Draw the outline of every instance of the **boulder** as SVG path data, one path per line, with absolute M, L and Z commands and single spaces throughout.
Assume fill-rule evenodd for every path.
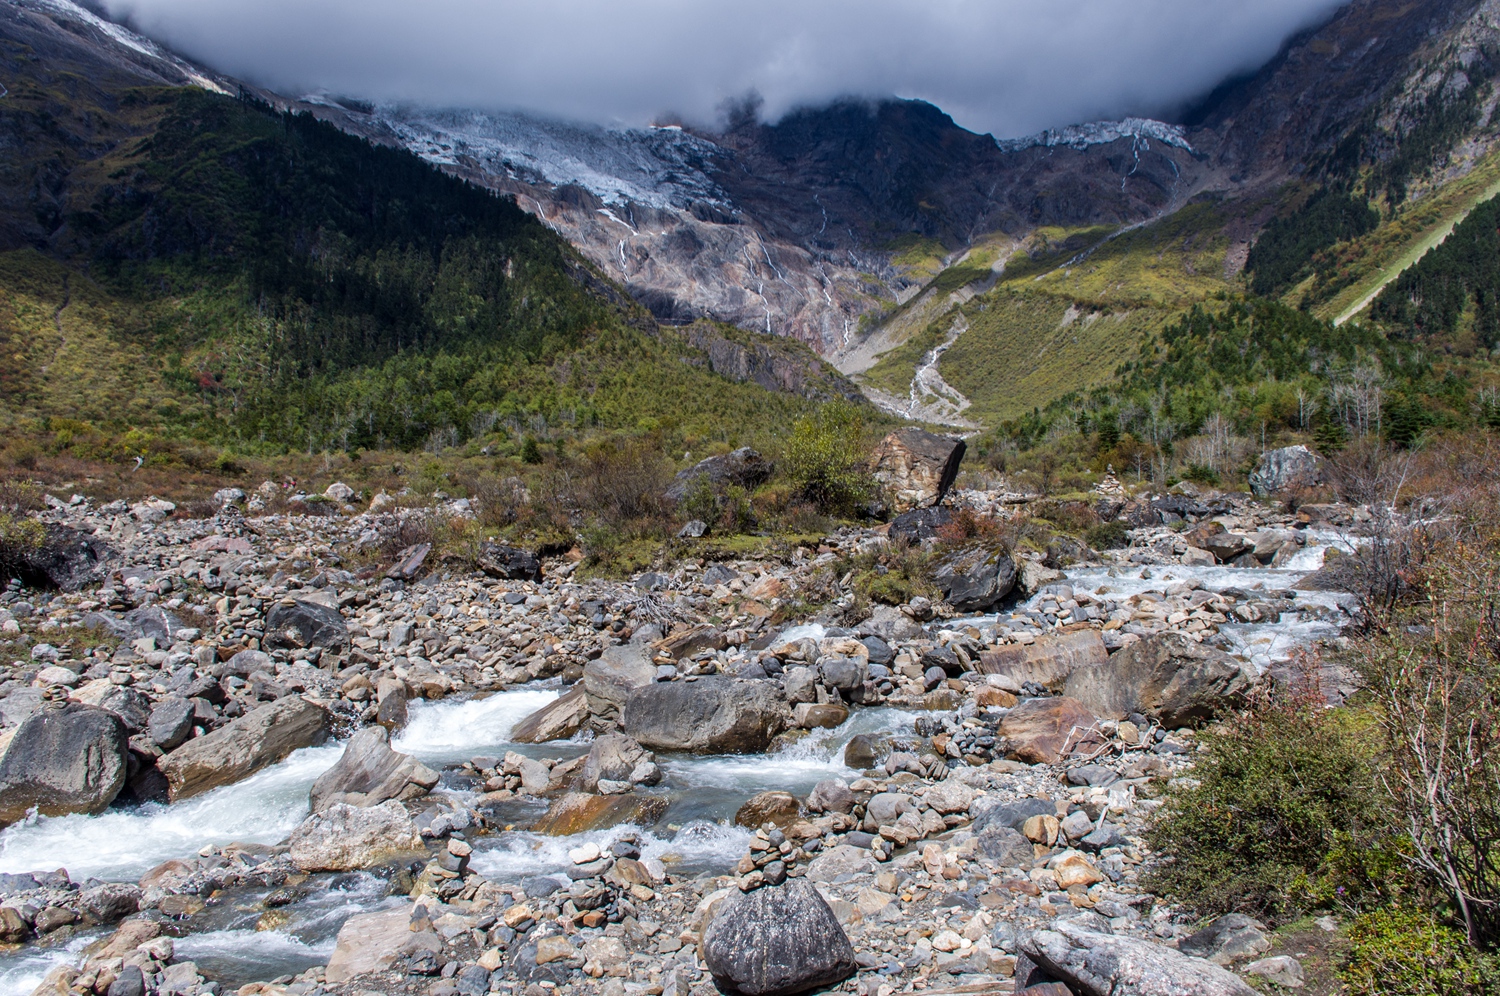
M 582 681 L 590 712 L 597 716 L 605 717 L 617 713 L 633 692 L 642 687 L 656 684 L 656 668 L 647 650 L 639 645 L 627 644 L 606 648 L 600 658 L 585 665 Z
M 1179 942 L 1178 951 L 1196 958 L 1201 958 L 1226 967 L 1237 961 L 1251 960 L 1270 951 L 1271 943 L 1265 933 L 1266 925 L 1244 914 L 1232 913 L 1217 918 L 1201 929 Z
M 348 630 L 343 618 L 337 609 L 308 600 L 284 600 L 271 608 L 265 618 L 266 632 L 264 643 L 268 649 L 341 648 L 349 645 Z
M 338 762 L 315 780 L 310 793 L 311 812 L 320 813 L 337 803 L 362 808 L 374 806 L 389 800 L 404 801 L 423 796 L 439 783 L 440 774 L 414 758 L 389 747 L 389 733 L 383 726 L 374 725 L 360 730 L 348 742 Z
M 939 562 L 933 573 L 933 581 L 941 590 L 946 601 L 956 610 L 962 612 L 986 612 L 997 606 L 1014 589 L 1017 571 L 1015 563 L 1004 551 L 975 547 L 949 555 Z
M 768 822 L 784 829 L 800 819 L 800 806 L 796 797 L 785 791 L 772 790 L 759 793 L 745 802 L 736 813 L 734 819 L 735 824 L 753 829 L 758 828 Z
M 312 815 L 295 829 L 288 839 L 290 860 L 303 872 L 327 871 L 339 872 L 363 869 L 400 857 L 424 851 L 422 840 L 413 822 L 399 802 L 392 800 L 369 808 L 360 808 L 340 803 L 329 806 L 324 812 Z
M 500 579 L 540 582 L 543 578 L 540 560 L 530 551 L 486 541 L 480 545 L 475 564 L 487 575 Z
M 666 500 L 679 503 L 696 488 L 700 479 L 705 479 L 716 493 L 728 486 L 737 486 L 752 490 L 769 479 L 775 466 L 752 448 L 744 447 L 727 454 L 710 457 L 679 473 L 664 493 Z
M 809 794 L 807 800 L 807 807 L 814 812 L 832 812 L 847 813 L 852 810 L 855 802 L 853 793 L 846 782 L 836 779 L 825 779 L 817 783 Z
M 410 695 L 407 685 L 402 679 L 392 676 L 379 678 L 376 689 L 377 711 L 376 722 L 391 732 L 396 732 L 404 728 L 408 720 L 408 702 Z
M 1324 480 L 1324 460 L 1303 444 L 1268 451 L 1248 477 L 1252 491 L 1259 496 L 1267 496 L 1291 490 L 1316 486 Z
M 853 948 L 838 920 L 814 885 L 804 879 L 789 879 L 785 884 L 730 896 L 719 903 L 703 933 L 701 945 L 704 962 L 722 991 L 752 996 L 785 996 L 839 983 L 857 971 Z
M 922 507 L 897 515 L 891 522 L 887 535 L 892 541 L 914 545 L 935 537 L 938 531 L 951 522 L 953 518 L 953 512 L 945 507 Z
M 110 805 L 125 783 L 128 766 L 128 734 L 120 717 L 101 708 L 75 703 L 61 705 L 45 704 L 16 730 L 0 759 L 0 827 L 22 820 L 33 806 L 43 815 L 55 816 L 73 813 L 99 813 Z
M 618 734 L 605 734 L 596 738 L 572 787 L 578 791 L 592 793 L 599 791 L 599 781 L 629 782 L 637 766 L 654 762 L 654 754 L 629 737 Z
M 394 564 L 386 573 L 386 577 L 393 580 L 410 581 L 419 575 L 432 548 L 432 543 L 419 543 L 404 549 L 398 553 Z
M 327 735 L 328 715 L 322 708 L 298 696 L 289 696 L 260 707 L 213 732 L 190 741 L 160 759 L 157 766 L 168 781 L 169 798 L 175 803 L 220 786 L 232 783 L 281 760 L 295 750 L 323 742 Z
M 129 733 L 134 734 L 147 730 L 152 710 L 151 702 L 145 695 L 133 688 L 114 684 L 106 678 L 89 682 L 79 687 L 70 697 L 85 704 L 98 706 L 120 717 Z
M 571 792 L 558 798 L 532 828 L 535 833 L 554 836 L 566 836 L 603 829 L 627 823 L 639 826 L 650 826 L 662 818 L 666 811 L 669 801 L 666 796 L 636 793 L 606 796 L 575 792 Z
M 1027 763 L 1055 763 L 1085 747 L 1095 747 L 1103 742 L 1096 717 L 1075 699 L 1064 697 L 1030 699 L 1023 702 L 1006 714 L 1000 723 L 999 734 L 1006 739 L 1010 756 Z
M 1133 643 L 1097 666 L 1075 669 L 1064 684 L 1064 694 L 1076 700 L 1096 715 L 1106 719 L 1122 720 L 1138 712 L 1158 721 L 1168 729 L 1195 725 L 1240 707 L 1260 676 L 1252 664 L 1200 643 L 1181 633 L 1167 632 Z
M 589 707 L 584 686 L 580 683 L 552 702 L 533 713 L 515 726 L 509 738 L 516 743 L 534 744 L 570 738 L 580 730 L 589 717 Z
M 902 512 L 921 506 L 940 504 L 955 480 L 966 449 L 964 440 L 937 435 L 917 428 L 905 428 L 892 433 L 883 440 L 874 453 L 873 476 L 887 491 L 896 510 Z
M 1210 553 L 1221 563 L 1228 563 L 1253 550 L 1255 543 L 1251 538 L 1237 533 L 1219 532 L 1202 538 L 1200 547 Z
M 652 683 L 632 692 L 622 711 L 624 731 L 648 749 L 700 753 L 760 753 L 766 751 L 774 737 L 790 726 L 790 709 L 779 688 L 770 682 L 710 676 L 691 681 Z
M 1049 976 L 1066 984 L 1076 996 L 1254 996 L 1255 990 L 1233 974 L 1209 962 L 1148 941 L 1096 931 L 1081 923 L 1062 919 L 1049 929 L 1036 931 L 1020 939 L 1019 953 Z M 1033 979 L 1022 979 L 1018 964 L 1018 985 Z
M 399 948 L 411 937 L 410 912 L 404 908 L 386 912 L 355 915 L 347 920 L 337 935 L 336 946 L 325 971 L 326 983 L 336 985 L 357 976 L 385 971 L 391 967 L 399 956 Z
M 159 701 L 150 714 L 147 730 L 151 742 L 165 752 L 171 752 L 191 737 L 194 723 L 195 709 L 193 703 L 179 696 L 169 696 Z
M 1110 658 L 1099 631 L 1088 629 L 1075 632 L 1038 637 L 1031 645 L 1009 644 L 982 653 L 976 669 L 983 674 L 1004 676 L 1019 685 L 1030 682 L 1055 690 L 1061 686 L 1073 671 L 1102 664 Z

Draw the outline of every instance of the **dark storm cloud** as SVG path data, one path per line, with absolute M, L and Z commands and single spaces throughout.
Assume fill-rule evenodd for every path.
M 918 97 L 941 106 L 967 127 L 1007 138 L 1057 125 L 1167 109 L 1270 57 L 1288 35 L 1329 15 L 1338 0 L 709 0 L 103 0 L 113 14 L 216 69 L 284 90 L 322 90 L 379 100 L 529 110 L 580 119 L 640 123 L 666 112 L 710 123 L 723 102 L 755 89 L 765 98 L 765 114 L 773 118 L 788 108 L 845 95 Z

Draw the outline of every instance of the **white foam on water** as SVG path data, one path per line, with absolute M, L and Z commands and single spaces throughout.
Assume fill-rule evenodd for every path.
M 65 945 L 49 948 L 26 947 L 10 956 L 0 958 L 0 996 L 28 996 L 40 985 L 47 973 L 57 966 L 67 964 L 77 964 L 81 961 L 85 947 L 102 936 L 101 932 L 92 931 L 75 937 Z
M 112 809 L 96 816 L 76 815 L 34 818 L 0 831 L 0 872 L 19 873 L 66 868 L 75 881 L 91 877 L 112 881 L 133 881 L 162 861 L 196 855 L 206 844 L 219 846 L 234 842 L 274 844 L 284 839 L 309 814 L 308 793 L 314 780 L 337 761 L 344 748 L 337 743 L 296 751 L 282 762 L 239 782 L 172 805 L 149 804 L 131 809 Z M 396 748 L 433 763 L 467 758 L 479 752 L 502 749 L 515 723 L 558 696 L 556 690 L 504 692 L 481 699 L 413 703 L 408 726 L 395 741 Z
M 508 832 L 495 838 L 476 841 L 470 865 L 486 877 L 501 882 L 515 882 L 528 877 L 545 876 L 566 879 L 566 872 L 574 865 L 567 852 L 589 842 L 595 843 L 604 851 L 627 834 L 634 834 L 640 842 L 641 857 L 659 859 L 671 870 L 722 870 L 731 867 L 746 850 L 751 832 L 743 827 L 724 826 L 705 821 L 695 821 L 684 826 L 668 839 L 637 827 L 625 825 L 568 836 L 546 836 L 523 832 Z
M 825 638 L 827 630 L 822 624 L 810 623 L 792 627 L 784 631 L 777 636 L 775 643 L 777 645 L 798 641 L 804 639 L 811 639 L 815 641 L 820 641 Z
M 91 877 L 112 881 L 133 881 L 162 861 L 194 855 L 206 845 L 222 845 L 234 842 L 274 844 L 285 838 L 308 814 L 308 792 L 313 781 L 339 758 L 343 745 L 335 744 L 298 750 L 282 762 L 244 780 L 173 805 L 149 804 L 131 809 L 114 809 L 95 816 L 79 815 L 34 818 L 0 831 L 0 872 L 25 872 L 66 868 L 75 882 Z
M 558 689 L 509 691 L 463 701 L 416 702 L 410 705 L 408 723 L 392 744 L 394 748 L 428 762 L 448 762 L 466 760 L 483 752 L 502 753 L 515 725 L 560 696 Z

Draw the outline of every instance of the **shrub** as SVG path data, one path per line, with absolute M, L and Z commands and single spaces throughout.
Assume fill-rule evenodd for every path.
M 1500 963 L 1469 948 L 1462 933 L 1443 925 L 1431 911 L 1402 904 L 1377 909 L 1356 918 L 1348 929 L 1352 947 L 1339 974 L 1350 996 L 1482 996 L 1500 991 Z
M 794 424 L 786 449 L 784 463 L 788 477 L 801 495 L 826 514 L 852 516 L 875 495 L 874 483 L 865 467 L 862 446 L 864 425 L 860 413 L 851 403 L 833 400 Z
M 1152 847 L 1173 858 L 1151 874 L 1149 889 L 1175 895 L 1206 914 L 1237 910 L 1273 917 L 1292 916 L 1306 901 L 1314 877 L 1327 872 L 1327 857 L 1340 833 L 1364 841 L 1380 822 L 1367 746 L 1340 717 L 1325 710 L 1309 695 L 1278 702 L 1263 698 L 1252 710 L 1206 732 L 1195 773 L 1198 785 L 1173 794 L 1148 833 Z
M 1114 521 L 1100 524 L 1089 529 L 1085 535 L 1085 540 L 1091 549 L 1100 550 L 1122 549 L 1129 546 L 1128 525 L 1121 521 Z

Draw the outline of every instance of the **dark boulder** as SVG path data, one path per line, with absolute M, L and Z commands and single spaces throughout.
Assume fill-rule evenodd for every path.
M 1015 587 L 1017 571 L 1014 561 L 1002 551 L 976 547 L 957 552 L 943 559 L 934 571 L 933 580 L 942 591 L 945 599 L 955 610 L 962 612 L 984 612 L 996 607 Z
M 540 582 L 542 578 L 541 562 L 531 551 L 485 541 L 480 547 L 476 561 L 478 567 L 489 576 L 502 579 Z
M 172 751 L 191 737 L 194 723 L 194 704 L 186 698 L 170 696 L 161 700 L 151 712 L 147 730 L 151 741 L 164 752 Z
M 54 816 L 75 813 L 97 813 L 108 807 L 124 785 L 128 768 L 128 737 L 124 724 L 117 715 L 97 707 L 71 703 L 60 706 L 47 704 L 20 726 L 0 761 L 0 827 L 22 820 L 33 806 L 43 815 Z
M 945 507 L 923 507 L 900 514 L 892 520 L 888 532 L 889 537 L 892 541 L 905 543 L 914 545 L 935 537 L 938 531 L 952 522 L 953 514 L 951 510 Z
M 341 614 L 336 609 L 311 601 L 291 600 L 278 603 L 267 613 L 265 645 L 271 649 L 340 648 L 348 645 L 349 638 L 347 627 Z
M 807 879 L 791 879 L 782 885 L 730 896 L 719 903 L 702 936 L 703 959 L 721 990 L 746 996 L 785 996 L 839 983 L 857 971 L 853 948 L 831 909 Z
M 673 502 L 683 501 L 704 479 L 716 494 L 728 485 L 752 489 L 769 480 L 775 465 L 752 448 L 744 447 L 727 454 L 711 457 L 680 473 L 664 493 L 664 497 Z

